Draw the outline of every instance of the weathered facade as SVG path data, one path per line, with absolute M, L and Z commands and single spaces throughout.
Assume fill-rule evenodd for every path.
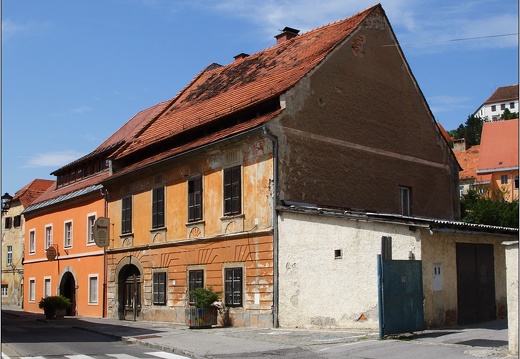
M 424 303 L 424 325 L 429 328 L 468 323 L 467 317 L 472 323 L 506 317 L 507 299 L 506 295 L 505 252 L 501 243 L 506 238 L 517 239 L 518 230 L 409 217 L 352 212 L 319 208 L 293 206 L 280 208 L 279 226 L 280 302 L 279 322 L 282 327 L 313 327 L 377 329 L 379 325 L 377 256 L 382 252 L 382 236 L 391 238 L 392 260 L 421 260 Z M 491 261 L 472 269 L 465 265 L 464 252 L 468 247 L 490 249 Z M 468 268 L 478 279 L 480 292 L 476 294 L 476 287 L 464 276 Z M 468 296 L 481 302 L 467 301 Z M 488 283 L 487 288 L 481 283 Z
M 108 194 L 108 211 L 113 227 L 113 240 L 108 249 L 108 316 L 124 318 L 166 319 L 183 323 L 185 309 L 189 307 L 189 292 L 198 286 L 212 286 L 220 293 L 236 325 L 277 326 L 278 295 L 277 291 L 278 249 L 275 204 L 292 201 L 318 203 L 386 212 L 425 215 L 454 219 L 458 218 L 458 165 L 439 129 L 406 63 L 382 8 L 375 6 L 349 18 L 300 35 L 294 29 L 286 28 L 275 46 L 250 56 L 239 56 L 228 66 L 212 64 L 198 75 L 177 96 L 142 115 L 139 126 L 132 120 L 109 141 L 119 138 L 124 141 L 111 157 L 113 173 L 103 182 Z M 235 275 L 229 283 L 227 273 Z M 230 300 L 235 295 L 237 304 Z
M 272 326 L 273 270 L 272 195 L 272 143 L 258 130 L 246 135 L 166 160 L 145 170 L 137 170 L 131 174 L 105 181 L 109 194 L 109 211 L 113 228 L 113 241 L 108 250 L 108 316 L 131 319 L 134 315 L 133 300 L 125 289 L 134 286 L 132 279 L 137 276 L 138 306 L 136 315 L 139 319 L 184 322 L 185 310 L 188 306 L 189 290 L 198 286 L 211 287 L 221 293 L 224 302 L 227 294 L 225 273 L 233 268 L 238 276 L 238 287 L 234 289 L 234 295 L 239 296 L 237 303 L 227 302 L 227 306 L 232 308 L 234 325 Z M 225 195 L 226 171 L 236 168 L 237 180 L 241 188 L 237 194 L 240 208 L 235 213 L 226 213 Z M 164 223 L 154 225 L 154 191 L 164 192 Z M 191 194 L 198 181 L 200 212 L 195 215 Z M 132 227 L 125 230 L 124 223 L 125 209 L 132 212 Z M 164 273 L 164 281 L 157 285 L 157 273 Z M 190 276 L 198 275 L 197 284 L 190 282 Z
M 24 238 L 26 225 L 24 215 L 22 214 L 23 210 L 34 202 L 48 188 L 54 183 L 49 180 L 36 179 L 15 193 L 11 199 L 7 198 L 2 208 L 2 283 L 2 305 L 23 307 L 24 291 Z

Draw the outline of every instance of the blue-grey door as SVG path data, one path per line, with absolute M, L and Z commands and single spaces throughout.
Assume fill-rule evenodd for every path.
M 386 335 L 405 333 L 424 330 L 424 323 L 423 292 L 422 277 L 422 262 L 419 260 L 382 260 L 379 254 L 378 259 L 379 299 L 379 329 L 381 339 Z

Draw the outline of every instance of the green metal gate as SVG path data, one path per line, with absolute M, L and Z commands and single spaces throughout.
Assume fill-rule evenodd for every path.
M 388 335 L 424 330 L 423 286 L 422 283 L 422 262 L 419 260 L 383 260 L 380 254 L 378 256 L 378 280 L 379 330 L 379 336 L 381 340 L 386 335 Z

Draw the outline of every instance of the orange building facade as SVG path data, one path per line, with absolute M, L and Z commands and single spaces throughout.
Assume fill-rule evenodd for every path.
M 92 317 L 103 317 L 104 250 L 94 243 L 93 226 L 96 219 L 104 214 L 104 199 L 99 190 L 95 186 L 81 192 L 90 192 L 85 194 L 72 192 L 67 196 L 59 196 L 49 200 L 40 202 L 28 208 L 24 213 L 26 221 L 24 266 L 25 274 L 24 299 L 24 310 L 30 312 L 41 312 L 38 306 L 39 301 L 44 297 L 54 295 L 63 295 L 71 299 L 72 305 L 67 311 L 67 315 L 78 315 Z
M 186 319 L 185 311 L 190 307 L 190 291 L 198 287 L 211 287 L 218 292 L 232 319 L 234 325 L 272 327 L 273 287 L 273 200 L 272 191 L 273 169 L 271 141 L 256 131 L 256 135 L 249 135 L 225 145 L 214 145 L 185 156 L 181 156 L 153 166 L 110 179 L 104 182 L 109 194 L 108 206 L 111 222 L 111 243 L 107 250 L 108 268 L 108 316 L 123 319 L 136 319 L 167 321 L 184 323 Z M 226 198 L 228 185 L 234 186 L 232 198 Z

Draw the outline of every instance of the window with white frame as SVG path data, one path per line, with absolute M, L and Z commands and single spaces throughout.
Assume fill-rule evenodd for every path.
M 52 233 L 52 226 L 50 225 L 45 227 L 45 250 L 47 250 L 53 244 Z
M 29 235 L 29 252 L 30 254 L 34 254 L 36 249 L 36 237 L 35 230 L 30 230 Z
M 96 218 L 97 217 L 93 214 L 87 216 L 87 244 L 94 244 L 94 226 Z
M 97 304 L 98 302 L 98 275 L 96 274 L 94 275 L 89 275 L 89 279 L 88 284 L 89 288 L 88 289 L 88 296 L 89 304 Z
M 508 183 L 508 176 L 506 175 L 502 175 L 501 178 L 501 184 L 503 185 Z
M 69 221 L 64 223 L 64 248 L 71 248 L 72 246 L 73 232 L 72 221 Z
M 12 245 L 9 245 L 6 247 L 7 251 L 7 256 L 6 261 L 7 265 L 11 265 L 12 263 L 12 257 L 13 253 L 12 249 Z
M 7 297 L 8 295 L 8 285 L 6 284 L 2 284 L 1 287 L 1 296 L 3 297 Z
M 35 302 L 35 296 L 36 282 L 35 278 L 30 278 L 29 281 L 29 302 Z
M 514 109 L 515 107 L 515 103 L 513 102 L 512 101 L 509 105 L 510 109 Z
M 44 280 L 44 297 L 47 297 L 52 295 L 51 284 L 51 278 L 49 277 L 45 277 Z

